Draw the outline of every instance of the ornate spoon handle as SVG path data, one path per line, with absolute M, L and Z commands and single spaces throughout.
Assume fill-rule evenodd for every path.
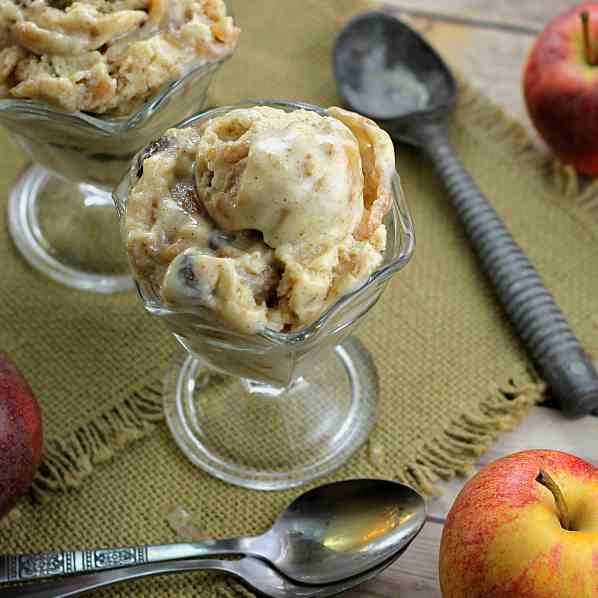
M 133 566 L 143 564 L 220 555 L 243 554 L 249 551 L 251 539 L 239 539 L 207 540 L 199 543 L 187 544 L 152 545 L 143 546 L 72 551 L 60 551 L 47 553 L 23 555 L 0 555 L 0 583 L 21 582 L 58 576 L 72 575 Z

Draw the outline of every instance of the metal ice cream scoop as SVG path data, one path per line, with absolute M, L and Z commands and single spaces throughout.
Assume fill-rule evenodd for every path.
M 395 139 L 420 147 L 433 163 L 467 235 L 511 322 L 532 356 L 563 410 L 570 415 L 580 415 L 598 410 L 598 374 L 538 273 L 511 235 L 501 219 L 467 172 L 449 142 L 448 125 L 457 97 L 457 84 L 446 64 L 431 46 L 418 34 L 397 18 L 380 11 L 360 15 L 350 22 L 340 35 L 334 53 L 334 67 L 340 93 L 344 101 L 354 110 L 377 120 Z

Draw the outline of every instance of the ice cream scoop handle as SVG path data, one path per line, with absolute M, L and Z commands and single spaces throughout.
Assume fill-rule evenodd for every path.
M 451 198 L 452 204 L 465 231 L 512 324 L 528 350 L 563 411 L 573 416 L 589 413 L 598 410 L 598 373 L 536 270 L 508 230 L 502 220 L 465 169 L 449 141 L 446 128 L 433 122 L 422 131 L 421 140 L 424 150 L 433 162 L 437 173 Z

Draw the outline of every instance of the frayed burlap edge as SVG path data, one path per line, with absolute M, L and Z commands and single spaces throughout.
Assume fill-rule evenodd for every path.
M 456 475 L 464 475 L 499 434 L 516 426 L 532 406 L 544 400 L 545 386 L 532 371 L 509 378 L 504 384 L 496 386 L 474 412 L 461 415 L 441 434 L 417 449 L 417 455 L 411 463 L 397 471 L 386 468 L 388 475 L 409 484 L 429 496 L 439 494 L 435 484 L 440 479 L 448 480 Z M 92 473 L 95 466 L 108 462 L 121 450 L 133 442 L 146 437 L 162 419 L 161 384 L 145 388 L 99 418 L 84 425 L 65 438 L 51 439 L 47 442 L 43 460 L 32 487 L 33 499 L 47 500 L 50 495 L 76 489 Z M 484 126 L 485 134 L 497 141 L 509 140 L 520 159 L 530 163 L 543 176 L 547 176 L 558 189 L 561 201 L 566 200 L 568 207 L 575 206 L 580 216 L 579 220 L 587 229 L 588 221 L 584 214 L 591 214 L 592 231 L 598 231 L 598 181 L 585 185 L 573 169 L 542 153 L 534 146 L 526 129 L 495 104 L 465 83 L 460 83 L 461 114 L 465 114 L 468 121 Z
M 546 385 L 537 378 L 534 372 L 526 371 L 501 386 L 490 386 L 488 396 L 474 412 L 464 414 L 454 420 L 448 428 L 439 435 L 417 449 L 414 461 L 397 472 L 393 472 L 394 478 L 417 489 L 427 496 L 439 496 L 441 493 L 435 484 L 440 479 L 447 481 L 458 475 L 465 476 L 472 468 L 475 462 L 489 447 L 501 433 L 512 429 L 520 423 L 530 408 L 543 400 Z
M 46 444 L 42 462 L 34 480 L 31 490 L 34 499 L 42 502 L 54 493 L 59 493 L 78 488 L 86 477 L 92 473 L 95 466 L 109 461 L 120 451 L 136 440 L 142 439 L 154 430 L 156 423 L 163 419 L 162 404 L 162 387 L 161 382 L 155 385 L 146 387 L 98 418 L 82 426 L 72 434 L 59 439 L 50 439 Z

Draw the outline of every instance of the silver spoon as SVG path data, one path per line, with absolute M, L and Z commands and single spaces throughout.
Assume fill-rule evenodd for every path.
M 74 577 L 31 584 L 15 588 L 11 587 L 0 589 L 0 598 L 70 598 L 82 595 L 97 589 L 128 581 L 137 580 L 146 577 L 204 570 L 216 571 L 230 574 L 247 584 L 262 594 L 275 598 L 323 598 L 341 593 L 363 583 L 379 574 L 400 557 L 402 550 L 386 561 L 359 575 L 332 584 L 322 585 L 300 585 L 285 577 L 263 561 L 252 557 L 246 557 L 237 561 L 211 560 L 197 559 L 160 563 L 154 563 L 84 574 Z
M 369 12 L 356 17 L 341 33 L 334 51 L 334 67 L 341 97 L 353 109 L 379 121 L 395 139 L 420 147 L 431 160 L 449 195 L 456 212 L 515 329 L 533 357 L 563 410 L 571 415 L 581 415 L 598 409 L 598 375 L 563 315 L 535 269 L 513 238 L 496 212 L 463 167 L 448 139 L 448 122 L 457 97 L 456 81 L 442 59 L 422 37 L 398 19 L 382 12 Z
M 331 583 L 360 574 L 375 567 L 406 547 L 416 536 L 425 522 L 426 512 L 424 500 L 416 491 L 402 484 L 384 480 L 357 479 L 332 483 L 311 490 L 298 497 L 280 515 L 270 530 L 260 536 L 234 539 L 210 540 L 194 543 L 63 552 L 33 555 L 9 555 L 0 557 L 0 582 L 15 582 L 134 566 L 143 563 L 154 563 L 220 555 L 248 555 L 262 558 L 287 577 L 300 583 L 313 584 Z

